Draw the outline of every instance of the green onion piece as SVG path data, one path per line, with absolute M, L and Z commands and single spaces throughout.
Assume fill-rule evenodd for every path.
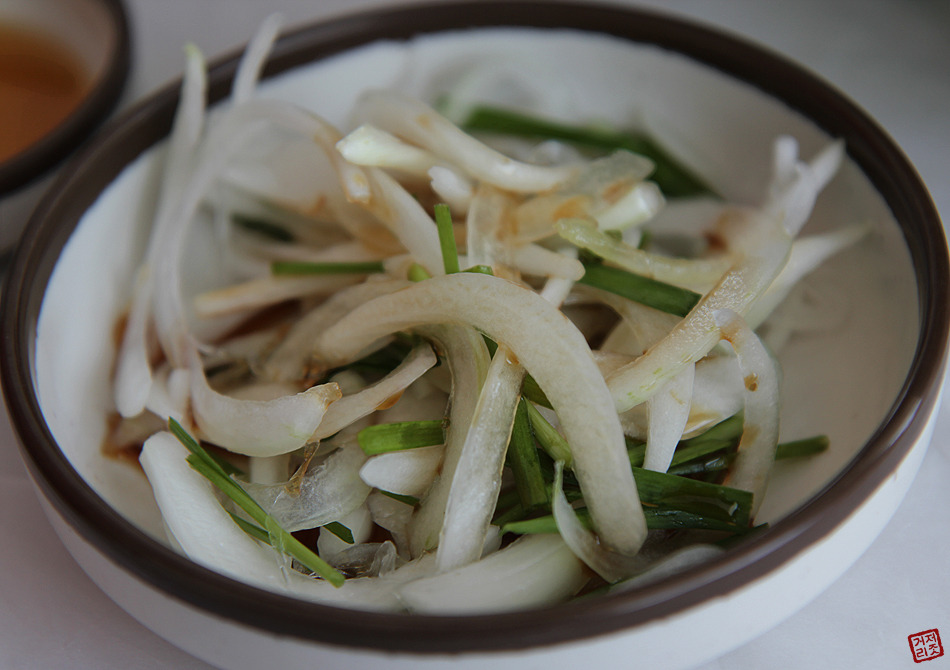
M 540 445 L 553 461 L 563 461 L 566 469 L 572 466 L 572 454 L 569 444 L 565 439 L 543 416 L 538 409 L 529 402 L 526 405 L 529 422 L 535 437 Z
M 432 276 L 423 266 L 416 262 L 413 262 L 408 269 L 407 276 L 410 281 L 415 282 L 423 281 L 423 280 L 431 278 Z
M 335 521 L 323 525 L 322 528 L 325 529 L 343 541 L 348 544 L 353 544 L 355 543 L 352 532 L 347 526 Z
M 652 231 L 645 229 L 641 229 L 640 239 L 637 245 L 637 248 L 642 251 L 647 249 L 650 245 L 654 236 Z
M 524 396 L 533 402 L 549 409 L 552 409 L 551 404 L 537 382 L 530 374 L 526 374 L 522 386 L 522 392 Z M 483 338 L 490 355 L 493 357 L 498 346 L 496 342 L 487 336 L 483 334 Z M 566 467 L 569 467 L 569 463 L 566 463 Z
M 650 158 L 656 165 L 651 178 L 668 197 L 672 198 L 713 193 L 709 187 L 672 157 L 652 139 L 642 135 L 600 127 L 577 126 L 539 118 L 518 112 L 486 106 L 477 106 L 460 126 L 468 132 L 480 131 L 542 139 L 556 139 L 580 146 L 608 151 L 625 150 Z
M 732 464 L 736 456 L 735 451 L 723 454 L 713 455 L 703 460 L 693 460 L 675 465 L 671 465 L 667 472 L 669 474 L 674 474 L 679 476 L 704 475 L 724 471 Z
M 524 396 L 534 403 L 549 409 L 553 409 L 550 402 L 534 378 L 530 374 L 526 374 L 523 382 L 522 391 Z M 570 466 L 567 462 L 565 466 Z
M 691 446 L 708 441 L 720 442 L 724 440 L 738 440 L 741 436 L 743 428 L 743 415 L 741 411 L 732 416 L 714 425 L 702 433 L 683 441 L 683 446 Z
M 640 498 L 644 504 L 653 505 L 693 512 L 712 518 L 745 526 L 749 524 L 752 499 L 751 492 L 665 473 L 661 473 L 634 467 L 633 472 Z
M 585 263 L 585 273 L 579 283 L 602 289 L 656 309 L 679 316 L 686 316 L 701 297 L 698 293 L 626 271 L 622 269 L 595 263 Z
M 643 509 L 648 529 L 652 530 L 665 529 L 680 529 L 724 531 L 734 533 L 744 533 L 748 531 L 746 527 L 682 510 L 647 506 Z M 559 532 L 553 514 L 533 518 L 510 521 L 501 526 L 501 533 L 528 534 L 551 534 Z M 586 507 L 576 510 L 579 519 L 588 529 L 592 529 L 589 513 Z
M 413 507 L 417 506 L 420 502 L 420 499 L 410 495 L 393 493 L 394 492 L 387 491 L 380 489 L 380 493 L 388 497 Z
M 276 241 L 285 242 L 293 242 L 295 238 L 291 232 L 276 224 L 266 220 L 237 213 L 233 213 L 231 217 L 232 222 L 246 230 L 257 233 Z
M 243 518 L 233 513 L 229 512 L 229 514 L 235 523 L 250 536 L 257 540 L 270 545 L 270 539 L 266 530 L 255 524 L 250 522 Z
M 357 441 L 365 453 L 370 456 L 390 452 L 435 445 L 444 444 L 444 435 L 443 424 L 442 420 L 421 420 L 374 425 L 360 430 L 357 435 Z
M 522 397 L 517 406 L 512 431 L 506 456 L 507 463 L 513 474 L 516 488 L 523 508 L 530 511 L 549 503 L 548 488 L 543 476 L 537 449 L 528 414 L 528 401 Z
M 324 275 L 347 274 L 365 274 L 380 273 L 384 271 L 383 261 L 347 262 L 318 262 L 296 261 L 276 261 L 271 264 L 271 273 L 276 276 L 299 275 Z
M 444 204 L 437 204 L 434 208 L 435 222 L 437 227 L 443 259 L 444 267 L 446 274 L 450 274 L 459 272 L 460 268 L 457 249 L 454 234 L 451 214 L 448 206 Z
M 781 443 L 777 446 L 776 453 L 776 459 L 783 459 L 803 457 L 823 452 L 830 446 L 830 439 L 825 435 L 818 435 L 813 437 Z
M 174 419 L 170 418 L 168 424 L 170 430 L 191 453 L 186 459 L 190 466 L 207 479 L 238 506 L 245 511 L 258 526 L 266 531 L 271 545 L 276 549 L 291 556 L 314 573 L 338 587 L 342 585 L 345 580 L 344 576 L 324 561 L 315 553 L 297 540 L 292 534 L 280 527 L 277 523 L 245 490 L 222 469 L 187 431 Z
M 490 265 L 478 264 L 463 270 L 464 272 L 484 274 L 494 276 L 493 270 Z
M 627 448 L 628 458 L 632 467 L 642 467 L 645 457 L 646 443 L 641 441 L 632 439 L 629 436 L 625 436 L 625 440 Z

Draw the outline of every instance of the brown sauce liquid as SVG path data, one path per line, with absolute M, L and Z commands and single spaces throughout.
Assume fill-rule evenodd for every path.
M 89 85 L 89 79 L 77 57 L 45 35 L 24 27 L 0 23 L 0 163 L 15 156 L 55 128 L 77 107 Z

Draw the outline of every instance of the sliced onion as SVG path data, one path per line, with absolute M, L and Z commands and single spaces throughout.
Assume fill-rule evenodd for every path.
M 319 556 L 335 567 L 339 568 L 340 564 L 336 559 L 337 555 L 356 545 L 364 543 L 370 539 L 372 532 L 372 519 L 368 506 L 363 504 L 335 521 L 342 525 L 350 531 L 353 539 L 353 543 L 347 542 L 325 528 L 321 528 L 317 540 L 317 552 Z
M 329 455 L 320 465 L 313 467 L 298 481 L 267 485 L 251 483 L 241 483 L 246 491 L 286 530 L 290 532 L 322 526 L 342 518 L 362 505 L 372 489 L 360 480 L 359 471 L 367 458 L 357 444 L 347 444 Z
M 436 165 L 429 169 L 428 174 L 433 192 L 442 200 L 448 204 L 453 214 L 461 215 L 468 211 L 474 194 L 475 187 L 470 179 L 456 169 L 441 165 Z
M 446 430 L 446 441 L 441 473 L 423 499 L 412 519 L 410 527 L 410 547 L 412 556 L 419 556 L 437 547 L 451 487 L 470 425 L 490 362 L 490 357 L 484 340 L 479 333 L 470 327 L 455 325 L 438 325 L 419 328 L 420 334 L 434 342 L 439 349 L 451 374 L 451 388 L 449 406 L 449 424 Z
M 264 18 L 244 50 L 235 75 L 231 99 L 234 104 L 239 104 L 251 99 L 258 81 L 265 62 L 280 31 L 283 22 L 280 14 L 272 14 Z
M 409 536 L 410 522 L 414 511 L 412 505 L 375 490 L 368 497 L 366 503 L 374 523 L 389 532 L 393 540 L 399 556 L 408 559 L 410 555 Z
M 555 475 L 551 505 L 553 514 L 560 536 L 577 558 L 582 561 L 605 580 L 610 583 L 626 578 L 633 574 L 639 565 L 637 557 L 625 556 L 612 551 L 601 544 L 596 535 L 585 527 L 568 501 L 563 491 L 563 462 L 557 461 L 555 465 Z
M 284 591 L 285 583 L 275 552 L 252 539 L 237 526 L 217 499 L 213 486 L 187 463 L 188 450 L 171 434 L 163 431 L 155 434 L 145 442 L 139 459 L 148 478 L 167 529 L 183 553 L 196 562 L 226 575 L 274 590 Z
M 735 462 L 725 480 L 726 485 L 753 492 L 752 514 L 753 518 L 761 504 L 771 471 L 779 438 L 780 388 L 780 374 L 778 364 L 756 335 L 738 315 L 727 310 L 716 312 L 715 318 L 721 329 L 723 338 L 729 341 L 735 350 L 745 385 L 743 431 Z
M 689 569 L 710 561 L 722 555 L 725 550 L 721 547 L 713 544 L 696 544 L 679 549 L 660 559 L 635 576 L 612 585 L 609 589 L 610 593 L 624 592 L 645 586 L 666 579 Z
M 267 276 L 247 282 L 204 293 L 195 297 L 194 304 L 196 314 L 202 318 L 212 318 L 232 314 L 252 312 L 291 299 L 330 294 L 358 282 L 363 276 L 352 274 L 338 274 L 336 275 L 292 276 Z
M 514 204 L 513 196 L 500 189 L 488 184 L 480 184 L 475 190 L 467 214 L 465 223 L 466 229 L 467 263 L 471 265 L 486 265 L 493 268 L 497 263 L 507 263 L 509 259 L 502 253 L 502 232 L 499 228 Z
M 440 163 L 439 159 L 430 152 L 403 141 L 391 134 L 370 124 L 363 124 L 346 135 L 335 145 L 344 158 L 352 163 L 366 167 L 377 167 L 394 169 L 418 178 L 426 178 L 430 169 Z
M 589 576 L 584 567 L 558 535 L 527 535 L 481 560 L 451 571 L 409 582 L 399 589 L 399 597 L 411 612 L 423 614 L 477 614 L 521 610 L 554 604 L 572 596 L 588 581 Z
M 697 361 L 708 353 L 719 340 L 719 329 L 715 321 L 715 311 L 729 309 L 744 315 L 757 298 L 762 295 L 783 267 L 791 245 L 791 240 L 779 223 L 761 216 L 758 225 L 750 226 L 750 239 L 746 241 L 747 248 L 741 258 L 674 328 L 667 336 L 635 361 L 611 374 L 607 381 L 618 411 L 622 412 L 647 400 L 668 380 L 675 376 L 686 366 Z
M 404 361 L 387 376 L 375 383 L 355 393 L 345 396 L 330 404 L 320 424 L 314 432 L 312 439 L 316 440 L 331 436 L 359 419 L 374 412 L 392 398 L 397 396 L 438 362 L 432 348 L 425 344 L 413 348 Z
M 505 458 L 525 370 L 509 358 L 505 347 L 500 345 L 492 359 L 474 412 L 454 475 L 446 505 L 444 523 L 441 531 L 437 556 L 437 571 L 443 572 L 457 568 L 477 560 L 481 556 L 483 540 L 490 524 L 501 486 Z
M 205 439 L 225 449 L 251 456 L 272 456 L 296 450 L 307 443 L 322 420 L 328 405 L 339 398 L 341 394 L 338 386 L 332 383 L 312 387 L 301 393 L 267 401 L 233 398 L 217 392 L 209 386 L 196 350 L 191 351 L 191 388 L 192 408 L 196 424 Z
M 511 248 L 509 252 L 510 264 L 521 273 L 529 275 L 556 278 L 577 281 L 584 275 L 585 269 L 582 263 L 574 257 L 568 256 L 533 243 L 528 243 Z
M 696 259 L 674 258 L 644 251 L 606 234 L 589 221 L 583 219 L 569 218 L 559 220 L 555 226 L 558 234 L 573 244 L 591 251 L 607 261 L 632 272 L 664 282 L 702 292 L 709 290 L 730 266 L 731 259 L 725 256 Z
M 145 408 L 152 381 L 150 360 L 156 347 L 152 333 L 152 302 L 155 289 L 154 268 L 170 226 L 174 223 L 168 216 L 168 211 L 177 200 L 190 173 L 194 150 L 203 129 L 207 80 L 203 54 L 190 44 L 185 50 L 186 62 L 182 83 L 181 97 L 168 141 L 168 148 L 163 167 L 162 185 L 144 264 L 136 275 L 128 317 L 116 360 L 116 371 L 114 377 L 114 400 L 120 415 L 127 418 L 137 415 Z
M 444 270 L 437 229 L 433 220 L 419 202 L 400 184 L 384 171 L 378 168 L 369 168 L 366 173 L 371 192 L 364 205 L 376 218 L 386 226 L 415 259 L 432 274 L 442 274 Z
M 397 494 L 420 497 L 426 492 L 433 482 L 441 464 L 443 452 L 442 444 L 428 447 L 424 447 L 376 455 L 370 458 L 361 469 L 360 476 L 368 486 Z
M 298 380 L 306 377 L 306 369 L 314 352 L 314 343 L 324 330 L 358 305 L 380 295 L 395 291 L 410 285 L 408 281 L 391 280 L 393 281 L 364 282 L 341 290 L 299 319 L 269 356 L 263 365 L 264 375 L 274 380 Z
M 757 328 L 787 296 L 791 289 L 804 277 L 832 256 L 854 245 L 868 234 L 869 226 L 862 224 L 854 224 L 843 228 L 824 233 L 798 238 L 793 242 L 790 254 L 785 266 L 761 298 L 753 306 L 746 318 L 752 328 Z
M 393 91 L 370 91 L 363 94 L 357 102 L 354 114 L 360 122 L 369 123 L 420 146 L 442 159 L 460 166 L 463 171 L 477 179 L 510 191 L 521 192 L 535 192 L 549 190 L 572 176 L 576 170 L 571 167 L 547 167 L 518 162 L 494 150 L 463 131 L 422 102 Z
M 505 345 L 540 385 L 557 413 L 564 433 L 574 452 L 574 469 L 590 508 L 595 527 L 605 543 L 620 553 L 635 554 L 646 536 L 646 526 L 627 456 L 622 430 L 605 385 L 583 334 L 556 308 L 535 292 L 499 278 L 475 273 L 460 273 L 426 280 L 397 293 L 375 299 L 359 307 L 324 333 L 318 348 L 329 361 L 345 362 L 368 344 L 389 333 L 429 323 L 467 323 L 489 334 L 499 345 Z M 531 330 L 523 328 L 522 323 L 532 323 Z
M 695 372 L 695 365 L 688 365 L 679 373 L 673 377 L 653 396 L 647 402 L 648 428 L 644 465 L 645 469 L 661 472 L 667 472 L 677 445 L 686 429 L 689 420 Z

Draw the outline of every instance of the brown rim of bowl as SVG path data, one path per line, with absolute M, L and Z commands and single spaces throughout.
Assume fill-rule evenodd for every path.
M 639 42 L 654 43 L 702 61 L 779 98 L 845 142 L 849 154 L 883 196 L 901 226 L 915 264 L 919 294 L 920 339 L 908 376 L 893 409 L 860 453 L 837 479 L 798 511 L 702 567 L 642 589 L 528 612 L 452 617 L 364 613 L 295 600 L 248 586 L 196 565 L 138 531 L 93 492 L 60 452 L 44 421 L 32 383 L 36 327 L 44 291 L 58 254 L 85 210 L 129 162 L 168 133 L 177 97 L 177 87 L 166 88 L 128 112 L 73 160 L 37 211 L 7 279 L 2 306 L 2 385 L 29 470 L 61 516 L 111 560 L 149 585 L 207 613 L 275 634 L 333 645 L 424 654 L 521 649 L 596 637 L 670 616 L 742 588 L 774 571 L 831 533 L 896 470 L 921 436 L 934 409 L 946 359 L 948 286 L 950 274 L 943 228 L 926 188 L 900 150 L 870 118 L 833 88 L 775 54 L 703 26 L 654 13 L 592 4 L 545 3 L 489 0 L 379 10 L 347 16 L 295 30 L 280 40 L 266 69 L 267 76 L 382 38 L 401 39 L 422 33 L 487 26 L 566 28 L 606 33 Z M 212 67 L 210 91 L 213 99 L 221 99 L 237 64 L 233 56 Z
M 131 39 L 128 18 L 122 0 L 98 0 L 106 11 L 116 38 L 114 51 L 108 59 L 108 65 L 75 111 L 46 135 L 23 151 L 0 163 L 0 195 L 17 190 L 37 178 L 62 161 L 91 135 L 98 125 L 104 121 L 114 109 L 120 98 L 126 82 L 130 66 Z

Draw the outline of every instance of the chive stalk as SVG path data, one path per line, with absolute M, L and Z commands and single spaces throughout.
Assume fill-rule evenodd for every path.
M 275 241 L 284 242 L 291 242 L 295 241 L 294 235 L 289 231 L 281 226 L 272 222 L 260 218 L 238 213 L 232 213 L 231 218 L 232 222 L 244 229 L 262 235 Z
M 357 440 L 364 453 L 370 456 L 391 452 L 436 445 L 443 444 L 445 440 L 442 420 L 420 420 L 382 424 L 367 427 L 359 431 L 357 435 Z
M 321 527 L 337 537 L 347 544 L 354 544 L 355 542 L 352 532 L 348 527 L 338 522 L 334 521 L 326 524 Z
M 749 531 L 746 527 L 682 510 L 645 506 L 643 509 L 648 529 L 709 530 L 737 533 L 743 533 Z M 553 515 L 545 515 L 532 518 L 508 521 L 501 525 L 501 533 L 526 534 L 551 534 L 559 532 Z M 592 529 L 589 512 L 585 507 L 576 510 L 577 516 L 588 529 Z
M 444 268 L 446 274 L 456 273 L 460 271 L 460 267 L 456 243 L 454 235 L 451 213 L 448 206 L 440 203 L 434 206 L 434 214 L 442 253 Z
M 621 269 L 596 263 L 584 263 L 585 273 L 578 283 L 598 288 L 662 311 L 682 317 L 686 316 L 702 296 L 695 292 Z
M 555 139 L 583 147 L 607 151 L 626 150 L 649 158 L 656 164 L 651 178 L 667 196 L 671 198 L 712 194 L 711 188 L 676 160 L 654 140 L 644 135 L 602 127 L 570 125 L 513 111 L 489 106 L 476 106 L 460 126 L 468 132 L 487 132 L 538 139 Z
M 318 275 L 354 274 L 370 274 L 384 272 L 384 267 L 382 261 L 342 262 L 279 261 L 271 263 L 271 274 L 277 276 Z
M 512 431 L 506 456 L 508 465 L 511 469 L 522 507 L 529 511 L 549 503 L 548 488 L 543 476 L 537 449 L 528 414 L 528 401 L 522 397 L 517 406 Z
M 409 281 L 416 282 L 431 278 L 432 276 L 422 265 L 414 261 L 409 267 L 407 273 L 407 277 Z
M 546 453 L 551 457 L 552 461 L 563 461 L 566 468 L 571 468 L 573 460 L 571 449 L 565 438 L 550 424 L 533 404 L 528 402 L 526 406 L 529 423 L 536 439 Z

